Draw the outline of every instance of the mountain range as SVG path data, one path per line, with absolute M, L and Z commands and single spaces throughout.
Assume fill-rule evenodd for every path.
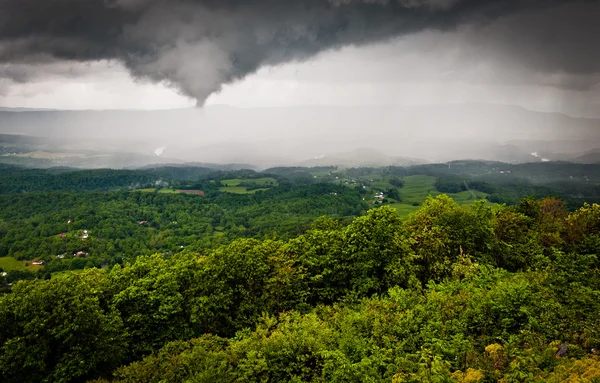
M 353 166 L 404 165 L 432 162 L 444 162 L 459 159 L 480 159 L 515 163 L 551 160 L 591 163 L 600 161 L 600 120 L 527 110 L 516 106 L 485 104 L 451 104 L 419 107 L 376 106 L 341 107 L 333 106 L 310 106 L 263 108 L 242 108 L 219 106 L 153 111 L 82 111 L 36 110 L 0 108 L 0 133 L 42 137 L 45 143 L 34 147 L 39 151 L 67 153 L 69 158 L 80 158 L 79 165 L 85 167 L 112 166 L 139 166 L 161 162 L 250 163 L 260 167 L 287 165 L 330 165 Z

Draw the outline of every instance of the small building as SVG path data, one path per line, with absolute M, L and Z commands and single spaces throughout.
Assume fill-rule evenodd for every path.
M 87 253 L 83 251 L 79 251 L 73 254 L 74 257 L 82 257 L 87 255 L 89 253 Z
M 42 260 L 35 260 L 30 263 L 33 265 L 43 265 L 44 263 L 44 261 Z
M 142 225 L 149 222 L 146 220 L 141 220 L 143 221 L 138 221 L 139 226 L 140 225 Z
M 66 238 L 66 233 L 60 233 L 59 236 L 61 238 Z

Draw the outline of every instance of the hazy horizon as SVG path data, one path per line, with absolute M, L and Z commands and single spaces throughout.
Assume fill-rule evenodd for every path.
M 371 165 L 380 164 L 407 164 L 468 159 L 494 160 L 513 162 L 572 159 L 600 147 L 600 119 L 580 119 L 561 114 L 530 111 L 522 107 L 481 103 L 458 103 L 444 105 L 403 107 L 376 105 L 352 106 L 306 106 L 243 108 L 227 106 L 211 106 L 149 111 L 130 110 L 76 111 L 0 111 L 0 133 L 47 137 L 53 150 L 61 149 L 71 153 L 91 151 L 97 153 L 134 153 L 155 158 L 147 161 L 171 160 L 178 162 L 247 163 L 263 167 L 282 165 L 321 164 Z M 160 156 L 154 154 L 160 148 Z
M 469 158 L 514 161 L 573 158 L 600 147 L 600 46 L 599 1 L 533 0 L 512 1 L 368 0 L 234 0 L 223 2 L 204 0 L 91 0 L 83 6 L 76 0 L 44 3 L 43 12 L 29 12 L 38 0 L 6 0 L 0 6 L 0 28 L 0 104 L 6 108 L 53 109 L 46 113 L 0 114 L 0 132 L 47 136 L 56 141 L 52 145 L 69 151 L 92 150 L 98 153 L 126 152 L 152 156 L 158 149 L 163 157 L 185 161 L 254 162 L 258 164 L 291 164 L 371 147 L 383 156 L 416 158 L 426 162 Z

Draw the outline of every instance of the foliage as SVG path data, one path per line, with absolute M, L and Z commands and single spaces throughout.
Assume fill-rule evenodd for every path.
M 252 195 L 231 195 L 217 192 L 223 181 L 266 182 L 251 171 L 225 172 L 189 184 L 206 186 L 206 196 L 118 191 L 105 192 L 45 191 L 0 196 L 0 247 L 7 254 L 26 261 L 43 254 L 47 264 L 36 274 L 20 270 L 33 279 L 18 281 L 9 273 L 0 280 L 7 292 L 0 296 L 0 380 L 4 382 L 154 382 L 367 382 L 519 382 L 598 381 L 599 361 L 593 350 L 600 348 L 600 264 L 598 260 L 600 207 L 590 203 L 571 213 L 561 201 L 553 197 L 524 199 L 516 206 L 491 205 L 482 200 L 461 206 L 445 194 L 427 198 L 419 210 L 405 220 L 390 206 L 367 210 L 357 190 L 328 183 L 299 185 L 283 181 L 279 172 L 272 177 L 279 185 Z M 86 270 L 50 278 L 49 272 L 65 268 Z M 568 344 L 567 355 L 557 356 L 558 348 Z M 90 253 L 85 256 L 71 256 L 76 249 Z M 398 192 L 411 192 L 409 183 Z M 63 259 L 51 254 L 68 253 Z

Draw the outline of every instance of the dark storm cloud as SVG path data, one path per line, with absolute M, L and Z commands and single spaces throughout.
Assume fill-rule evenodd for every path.
M 242 78 L 263 66 L 310 58 L 323 51 L 349 45 L 367 44 L 426 29 L 434 29 L 442 32 L 466 27 L 471 30 L 467 42 L 478 52 L 482 51 L 489 55 L 507 55 L 523 61 L 523 65 L 531 66 L 550 73 L 561 73 L 581 79 L 600 70 L 598 39 L 599 1 L 519 0 L 158 0 L 1 0 L 0 5 L 0 64 L 42 64 L 58 60 L 82 61 L 115 60 L 123 63 L 135 77 L 168 83 L 202 103 L 212 93 L 219 90 L 223 84 Z

